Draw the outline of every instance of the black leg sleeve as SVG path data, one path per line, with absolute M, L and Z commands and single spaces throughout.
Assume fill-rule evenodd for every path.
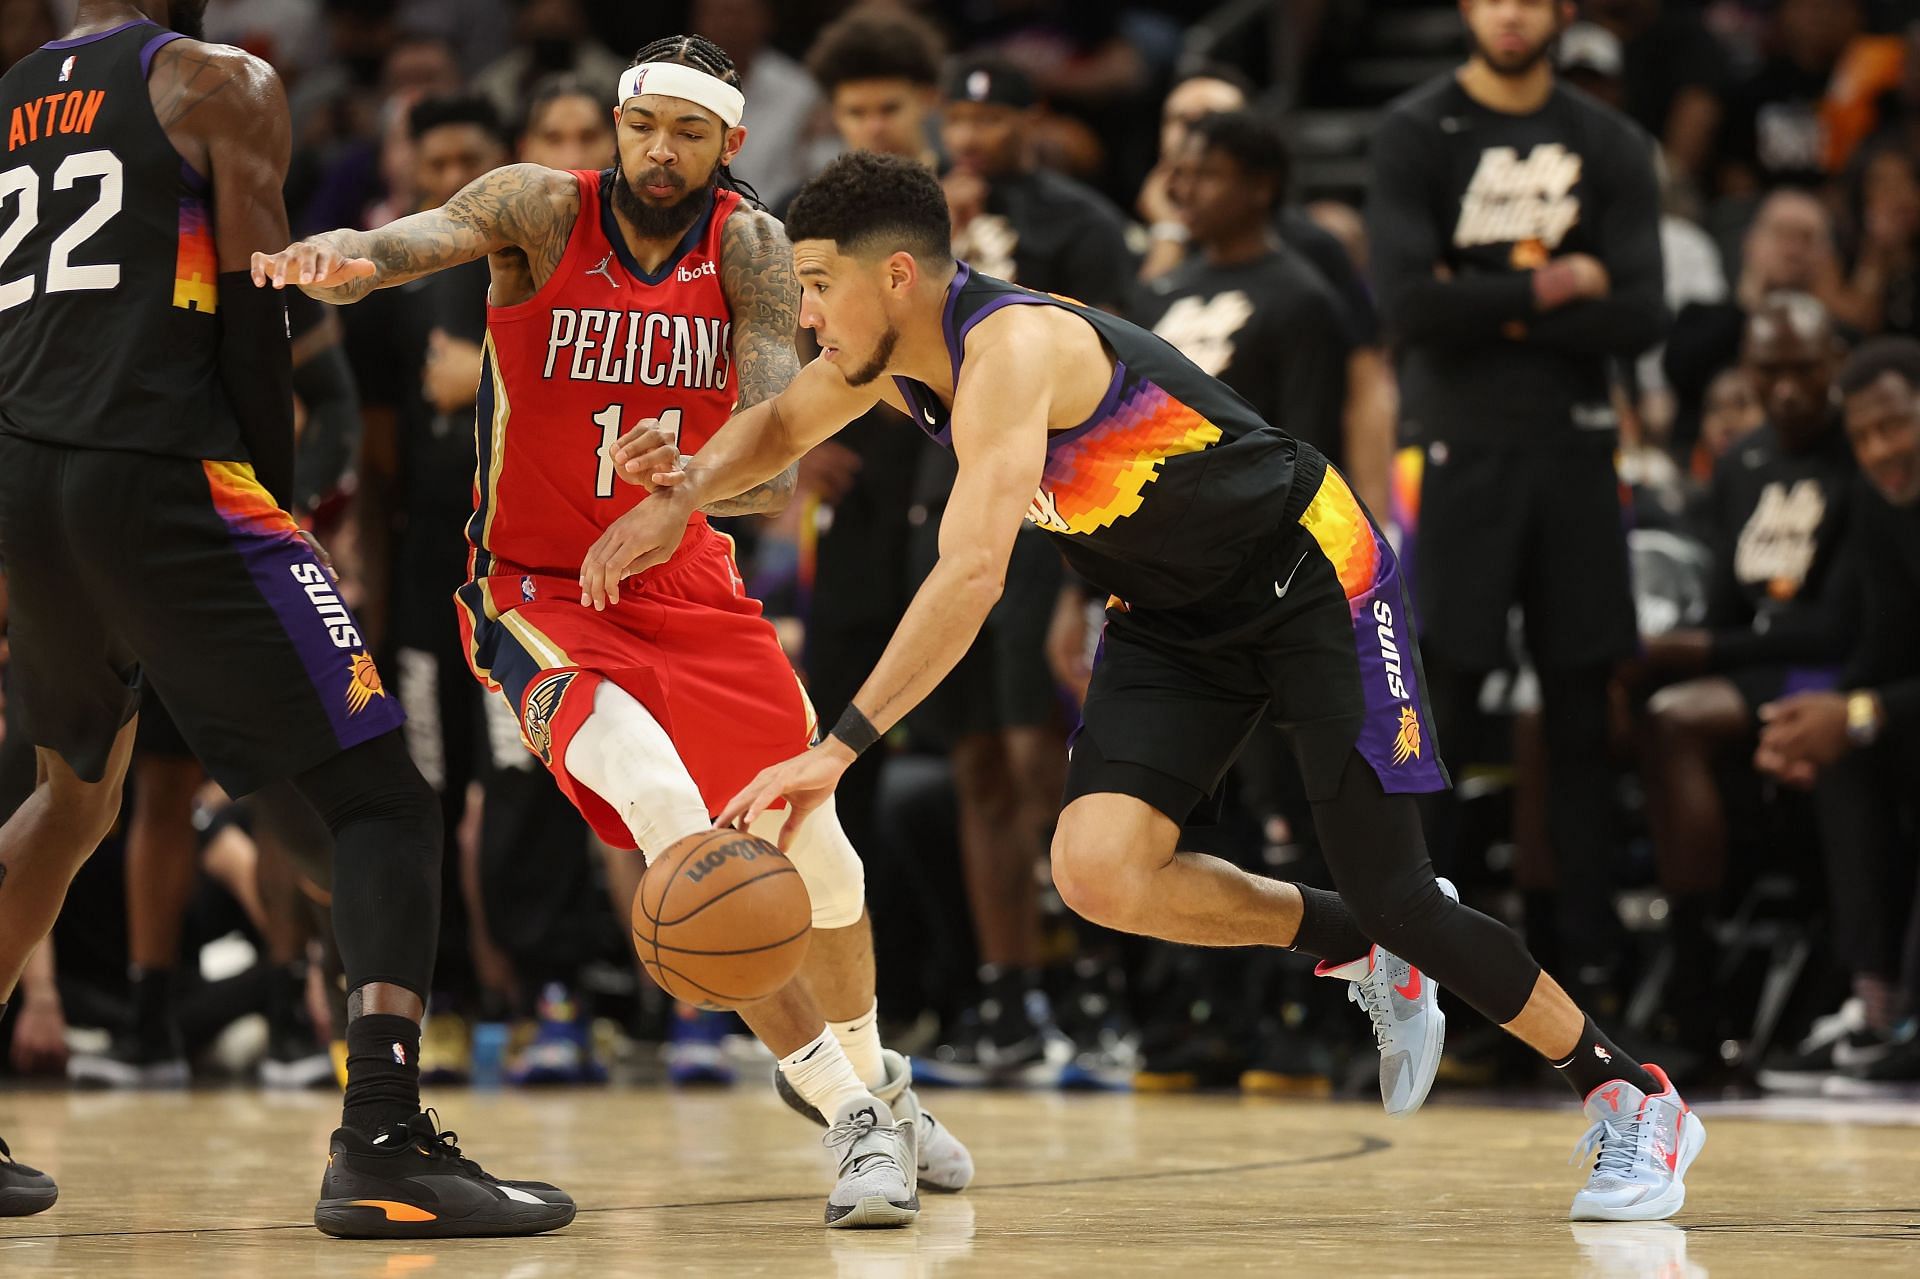
M 1356 752 L 1350 755 L 1334 799 L 1313 805 L 1315 822 L 1334 883 L 1360 929 L 1373 941 L 1422 969 L 1499 1026 L 1514 1020 L 1526 1004 L 1541 971 L 1516 934 L 1500 922 L 1449 899 L 1437 885 L 1413 797 L 1387 794 L 1366 759 Z
M 410 759 L 399 729 L 344 751 L 293 780 L 334 835 L 333 913 L 335 929 L 349 992 L 372 982 L 393 983 L 426 999 L 430 991 L 439 926 L 442 823 L 437 799 Z

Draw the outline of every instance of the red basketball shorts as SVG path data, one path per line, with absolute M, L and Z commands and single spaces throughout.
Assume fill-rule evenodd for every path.
M 713 816 L 764 768 L 805 751 L 814 729 L 811 708 L 759 602 L 746 595 L 729 538 L 698 521 L 670 561 L 622 584 L 620 602 L 600 612 L 580 603 L 581 588 L 576 578 L 499 571 L 465 584 L 455 595 L 470 662 L 477 679 L 503 692 L 518 713 L 524 744 L 549 768 L 559 785 L 604 841 L 618 848 L 634 849 L 634 839 L 614 808 L 569 774 L 564 763 L 573 735 L 592 711 L 598 684 L 607 680 L 639 701 L 666 731 Z

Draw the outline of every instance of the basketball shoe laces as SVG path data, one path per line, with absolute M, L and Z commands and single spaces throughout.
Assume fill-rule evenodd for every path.
M 1388 996 L 1383 989 L 1376 990 L 1366 979 L 1349 983 L 1349 1001 L 1361 1006 L 1367 1013 L 1372 1023 L 1377 1049 L 1384 1051 L 1392 1034 L 1393 1024 Z
M 464 1157 L 457 1144 L 457 1133 L 451 1130 L 439 1131 L 437 1111 L 430 1108 L 397 1127 L 428 1159 L 450 1159 L 462 1172 L 490 1182 L 498 1180 L 470 1159 Z
M 1596 1121 L 1586 1132 L 1575 1148 L 1568 1163 L 1579 1164 L 1598 1147 L 1599 1155 L 1593 1176 L 1610 1175 L 1626 1180 L 1633 1173 L 1638 1152 L 1640 1128 L 1644 1121 L 1645 1103 L 1633 1118 L 1618 1122 L 1604 1119 Z
M 877 1130 L 877 1119 L 870 1113 L 861 1112 L 833 1124 L 823 1137 L 822 1144 L 839 1155 L 841 1173 L 861 1173 L 877 1162 L 893 1162 L 892 1156 L 886 1149 L 857 1153 L 853 1149 L 860 1141 Z M 846 1153 L 840 1153 L 842 1147 L 848 1147 Z

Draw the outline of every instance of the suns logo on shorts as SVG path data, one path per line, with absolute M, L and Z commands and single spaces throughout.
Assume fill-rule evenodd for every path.
M 381 677 L 370 654 L 363 650 L 350 656 L 349 681 L 346 692 L 346 700 L 350 714 L 358 714 L 365 710 L 375 697 L 386 697 Z
M 1397 767 L 1420 757 L 1422 748 L 1420 724 L 1415 710 L 1409 706 L 1402 706 L 1400 710 L 1399 723 L 1394 745 L 1393 762 Z
M 523 724 L 525 738 L 530 749 L 548 766 L 552 763 L 551 722 L 566 689 L 578 674 L 574 671 L 565 671 L 548 676 L 531 687 L 526 696 Z

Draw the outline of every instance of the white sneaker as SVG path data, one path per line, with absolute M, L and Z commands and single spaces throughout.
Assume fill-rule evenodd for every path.
M 1316 975 L 1349 980 L 1349 999 L 1369 1013 L 1380 1055 L 1380 1090 L 1387 1114 L 1402 1118 L 1418 1110 L 1428 1097 L 1444 1047 L 1445 1017 L 1437 1006 L 1438 984 L 1405 960 L 1375 945 L 1360 959 L 1331 967 L 1323 963 L 1315 968 Z M 1436 880 L 1443 894 L 1457 902 L 1459 893 L 1448 879 Z
M 974 1163 L 966 1146 L 921 1105 L 913 1088 L 912 1060 L 894 1050 L 882 1050 L 888 1078 L 873 1094 L 890 1106 L 897 1118 L 913 1120 L 916 1128 L 917 1180 L 928 1189 L 940 1193 L 957 1193 L 965 1189 L 974 1175 Z M 776 1066 L 774 1076 L 777 1095 L 791 1108 L 824 1127 L 825 1117 L 794 1090 Z
M 1597 1087 L 1586 1099 L 1584 1111 L 1593 1123 L 1574 1150 L 1573 1163 L 1597 1149 L 1598 1156 L 1587 1184 L 1574 1198 L 1569 1218 L 1578 1221 L 1656 1221 L 1672 1217 L 1685 1203 L 1684 1176 L 1706 1142 L 1704 1125 L 1682 1100 L 1662 1069 L 1650 1064 L 1643 1067 L 1663 1088 L 1650 1096 L 1622 1079 Z
M 838 1179 L 825 1209 L 825 1225 L 835 1228 L 868 1228 L 910 1225 L 919 1213 L 916 1179 L 917 1166 L 915 1124 L 913 1120 L 896 1120 L 885 1102 L 868 1095 L 850 1100 L 837 1111 L 822 1143 L 838 1157 Z

